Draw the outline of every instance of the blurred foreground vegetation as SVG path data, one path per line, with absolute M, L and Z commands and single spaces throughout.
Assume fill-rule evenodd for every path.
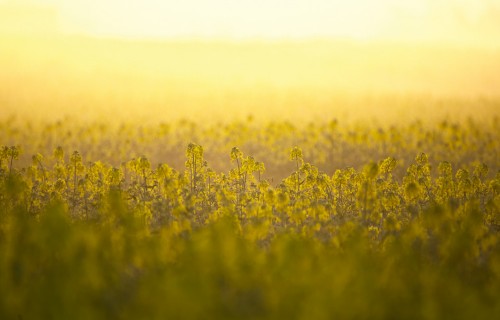
M 26 124 L 21 128 L 10 120 L 1 123 L 0 178 L 0 319 L 52 318 L 57 319 L 273 318 L 316 319 L 351 318 L 444 319 L 492 318 L 500 313 L 500 192 L 498 118 L 488 123 L 470 121 L 461 123 L 439 122 L 429 126 L 419 122 L 390 127 L 338 123 L 334 121 L 298 126 L 280 121 L 258 126 L 250 120 L 203 127 L 190 122 L 145 126 L 122 125 L 114 127 L 98 124 L 83 127 L 74 123 Z

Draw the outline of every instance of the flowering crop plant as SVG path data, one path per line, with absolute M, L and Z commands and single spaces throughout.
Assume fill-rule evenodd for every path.
M 186 122 L 144 126 L 134 134 L 129 123 L 113 129 L 100 124 L 81 126 L 75 123 L 32 126 L 32 131 L 16 130 L 15 122 L 1 123 L 2 140 L 15 143 L 0 148 L 0 314 L 3 319 L 58 318 L 62 319 L 265 318 L 321 319 L 344 318 L 492 318 L 500 313 L 500 191 L 498 118 L 488 125 L 470 121 L 466 123 L 440 122 L 425 128 L 420 121 L 387 129 L 368 124 L 361 126 L 333 121 L 302 126 L 276 122 L 259 125 L 249 121 L 197 128 Z M 57 145 L 45 138 L 51 135 L 58 136 Z M 100 133 L 114 131 L 112 140 Z M 226 134 L 228 140 L 213 139 Z M 200 144 L 186 141 L 197 138 Z

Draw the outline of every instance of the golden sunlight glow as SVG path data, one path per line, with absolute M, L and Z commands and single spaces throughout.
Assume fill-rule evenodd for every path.
M 358 114 L 388 116 L 387 110 L 397 103 L 407 116 L 409 100 L 436 98 L 443 99 L 498 99 L 500 90 L 500 0 L 469 1 L 465 0 L 355 0 L 351 1 L 331 0 L 186 0 L 180 1 L 158 0 L 0 0 L 0 106 L 0 118 L 14 114 L 54 118 L 67 115 L 90 116 L 106 113 L 110 117 L 148 115 L 153 119 L 168 119 L 209 114 L 212 118 L 260 114 L 269 117 L 319 117 Z M 415 103 L 417 116 L 423 114 L 421 104 Z M 499 106 L 485 103 L 485 108 L 495 111 Z M 427 109 L 434 111 L 434 105 L 427 102 Z
M 0 4 L 4 7 L 35 5 L 54 8 L 59 14 L 59 25 L 65 33 L 81 33 L 109 37 L 141 38 L 188 37 L 193 38 L 208 37 L 237 39 L 246 38 L 326 38 L 335 37 L 361 39 L 429 40 L 490 45 L 500 42 L 500 0 L 483 0 L 479 1 L 461 0 L 354 0 L 350 1 L 336 0 L 311 0 L 307 1 L 291 0 L 185 0 L 181 1 L 163 0 L 131 0 L 127 1 L 113 0 L 0 0 Z M 0 5 L 0 14 L 5 10 Z

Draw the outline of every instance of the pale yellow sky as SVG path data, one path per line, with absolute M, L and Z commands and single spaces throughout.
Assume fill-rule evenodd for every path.
M 59 13 L 60 25 L 64 32 L 81 33 L 98 36 L 113 37 L 153 38 L 178 37 L 203 38 L 208 37 L 237 39 L 246 38 L 329 38 L 380 39 L 432 41 L 473 44 L 484 44 L 492 46 L 500 42 L 500 0 L 314 0 L 175 0 L 69 0 L 0 0 L 0 4 L 13 4 L 31 3 L 54 6 Z
M 279 117 L 292 109 L 297 117 L 323 115 L 342 105 L 346 111 L 352 109 L 349 100 L 342 100 L 344 95 L 358 97 L 382 96 L 378 102 L 362 101 L 357 104 L 359 113 L 377 113 L 386 96 L 403 96 L 418 97 L 418 102 L 428 96 L 457 99 L 498 98 L 500 85 L 500 0 L 469 1 L 461 0 L 386 0 L 370 1 L 310 0 L 306 1 L 284 0 L 184 0 L 176 2 L 155 0 L 0 0 L 0 83 L 1 117 L 9 114 L 48 117 L 112 114 L 122 113 L 126 118 L 147 115 L 154 119 L 161 113 L 165 119 L 207 113 L 215 118 L 259 113 L 268 117 Z M 94 37 L 166 38 L 174 41 L 108 41 Z M 259 39 L 340 38 L 349 41 L 245 41 Z M 57 19 L 63 33 L 89 35 L 93 37 L 65 37 L 53 36 L 57 29 Z M 194 39 L 245 40 L 241 41 L 190 41 Z M 406 42 L 377 42 L 381 39 L 398 40 Z M 489 48 L 472 48 L 468 45 L 485 46 Z M 188 41 L 175 39 L 189 37 Z M 381 110 L 380 117 L 387 117 Z

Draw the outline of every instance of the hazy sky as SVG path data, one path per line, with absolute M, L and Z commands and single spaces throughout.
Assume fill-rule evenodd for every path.
M 136 37 L 188 37 L 273 38 L 332 37 L 342 37 L 362 39 L 383 38 L 414 40 L 441 40 L 453 42 L 500 42 L 500 0 L 299 0 L 127 0 L 0 0 L 0 3 L 33 3 L 54 5 L 59 11 L 61 24 L 65 31 L 105 36 Z

